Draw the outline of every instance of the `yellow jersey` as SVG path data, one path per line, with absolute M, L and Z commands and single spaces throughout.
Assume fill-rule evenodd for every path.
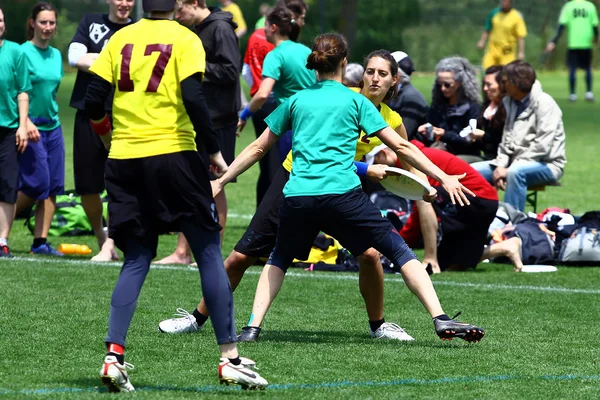
M 369 137 L 361 131 L 358 141 L 357 140 L 356 152 L 354 160 L 357 161 L 361 160 L 364 156 L 378 146 L 382 144 L 382 142 L 377 136 Z M 380 103 L 380 114 L 388 125 L 395 130 L 402 125 L 402 119 L 400 115 L 384 103 Z M 290 151 L 287 156 L 282 165 L 290 173 L 292 169 L 292 152 Z M 349 88 L 357 93 L 361 90 L 358 88 Z
M 138 22 L 123 28 L 114 34 L 89 70 L 116 87 L 113 102 L 113 134 L 109 158 L 116 159 L 132 159 L 192 150 L 196 150 L 194 129 L 182 101 L 181 82 L 196 73 L 205 73 L 205 53 L 200 39 L 192 31 L 175 21 L 142 19 Z
M 233 22 L 237 24 L 235 31 L 237 33 L 241 30 L 246 30 L 247 26 L 245 21 L 241 10 L 239 6 L 233 2 L 228 5 L 220 7 L 222 11 L 228 12 L 232 14 L 233 18 Z
M 519 11 L 512 9 L 507 12 L 503 12 L 501 8 L 497 8 L 491 12 L 486 21 L 485 28 L 489 33 L 488 51 L 500 56 L 503 55 L 516 54 L 517 48 L 517 42 L 518 38 L 523 38 L 527 36 L 527 31 L 524 19 Z

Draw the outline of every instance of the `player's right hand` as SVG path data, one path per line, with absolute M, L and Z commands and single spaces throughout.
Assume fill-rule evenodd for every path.
M 371 180 L 375 182 L 379 182 L 388 176 L 388 174 L 386 170 L 388 168 L 387 165 L 379 164 L 372 164 L 374 165 L 369 165 L 367 171 L 367 177 Z
M 17 149 L 19 153 L 23 153 L 27 147 L 28 141 L 27 129 L 25 127 L 19 126 L 19 127 L 16 132 L 16 143 Z
M 28 118 L 27 125 L 27 132 L 28 140 L 33 142 L 37 142 L 39 141 L 41 136 L 40 135 L 39 131 L 36 125 Z
M 228 170 L 228 166 L 223 157 L 221 151 L 210 155 L 210 162 L 211 164 L 210 169 L 213 174 L 218 178 L 222 176 Z
M 480 40 L 477 44 L 477 48 L 480 50 L 483 50 L 485 46 L 485 41 Z
M 546 47 L 545 51 L 549 53 L 550 53 L 555 49 L 556 45 L 554 42 L 549 42 Z
M 214 198 L 223 190 L 223 186 L 219 178 L 215 180 L 211 181 L 211 186 L 213 197 Z
M 436 199 L 437 195 L 437 191 L 435 188 L 431 187 L 431 191 L 428 193 L 423 195 L 423 200 L 429 203 L 431 203 Z

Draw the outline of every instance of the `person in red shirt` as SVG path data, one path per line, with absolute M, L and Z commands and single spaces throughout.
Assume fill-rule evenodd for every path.
M 439 192 L 436 200 L 431 204 L 418 200 L 406 224 L 399 232 L 409 246 L 414 246 L 422 236 L 425 249 L 424 266 L 430 266 L 435 274 L 445 270 L 463 270 L 474 269 L 482 257 L 487 239 L 489 226 L 495 217 L 498 206 L 498 196 L 496 190 L 474 169 L 466 162 L 451 153 L 427 147 L 420 142 L 413 140 L 412 142 L 438 167 L 448 175 L 466 175 L 460 181 L 463 185 L 474 193 L 476 197 L 469 196 L 470 206 L 458 207 L 452 203 L 448 195 L 438 182 L 428 177 L 429 183 Z M 401 166 L 392 150 L 385 148 L 374 156 L 374 163 Z M 438 245 L 438 236 L 442 237 Z
M 262 81 L 262 77 L 263 63 L 266 56 L 275 46 L 267 41 L 264 28 L 256 29 L 250 36 L 244 58 L 244 63 L 242 71 L 242 76 L 251 88 L 250 95 L 253 96 L 258 90 Z M 256 189 L 257 205 L 261 202 L 271 182 L 281 163 L 280 156 L 277 147 L 274 147 L 259 161 L 260 171 Z M 251 117 L 253 122 L 256 138 L 260 136 L 266 127 L 264 119 L 276 108 L 277 104 L 272 94 L 271 94 L 263 106 Z

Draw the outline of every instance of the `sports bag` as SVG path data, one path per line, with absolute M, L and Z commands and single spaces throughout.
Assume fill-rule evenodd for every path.
M 73 236 L 94 235 L 93 229 L 89 221 L 81 204 L 81 198 L 73 193 L 56 196 L 56 209 L 53 217 L 48 235 L 51 236 Z M 33 235 L 35 226 L 35 211 L 36 207 L 34 204 L 29 218 L 24 222 Z M 101 195 L 103 203 L 103 214 L 105 222 L 107 215 L 107 198 L 106 192 Z
M 584 226 L 575 230 L 569 238 L 564 240 L 562 243 L 559 259 L 560 264 L 578 266 L 600 266 L 600 230 Z

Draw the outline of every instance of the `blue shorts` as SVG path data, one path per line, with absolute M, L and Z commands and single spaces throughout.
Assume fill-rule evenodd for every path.
M 285 197 L 279 212 L 280 220 L 275 247 L 268 263 L 286 271 L 294 258 L 302 260 L 307 259 L 315 237 L 322 231 L 338 240 L 342 246 L 348 250 L 355 256 L 359 256 L 372 247 L 381 252 L 399 268 L 416 257 L 394 228 L 389 220 L 383 217 L 379 209 L 371 202 L 366 194 L 360 188 L 340 195 L 301 196 Z
M 47 131 L 43 130 L 39 130 L 40 136 L 40 140 L 36 142 L 29 141 L 26 149 L 20 158 L 19 181 L 19 190 L 32 199 L 37 200 L 42 200 L 46 199 L 50 196 L 55 196 L 64 193 L 65 161 L 65 149 L 62 128 L 59 126 L 53 130 Z

